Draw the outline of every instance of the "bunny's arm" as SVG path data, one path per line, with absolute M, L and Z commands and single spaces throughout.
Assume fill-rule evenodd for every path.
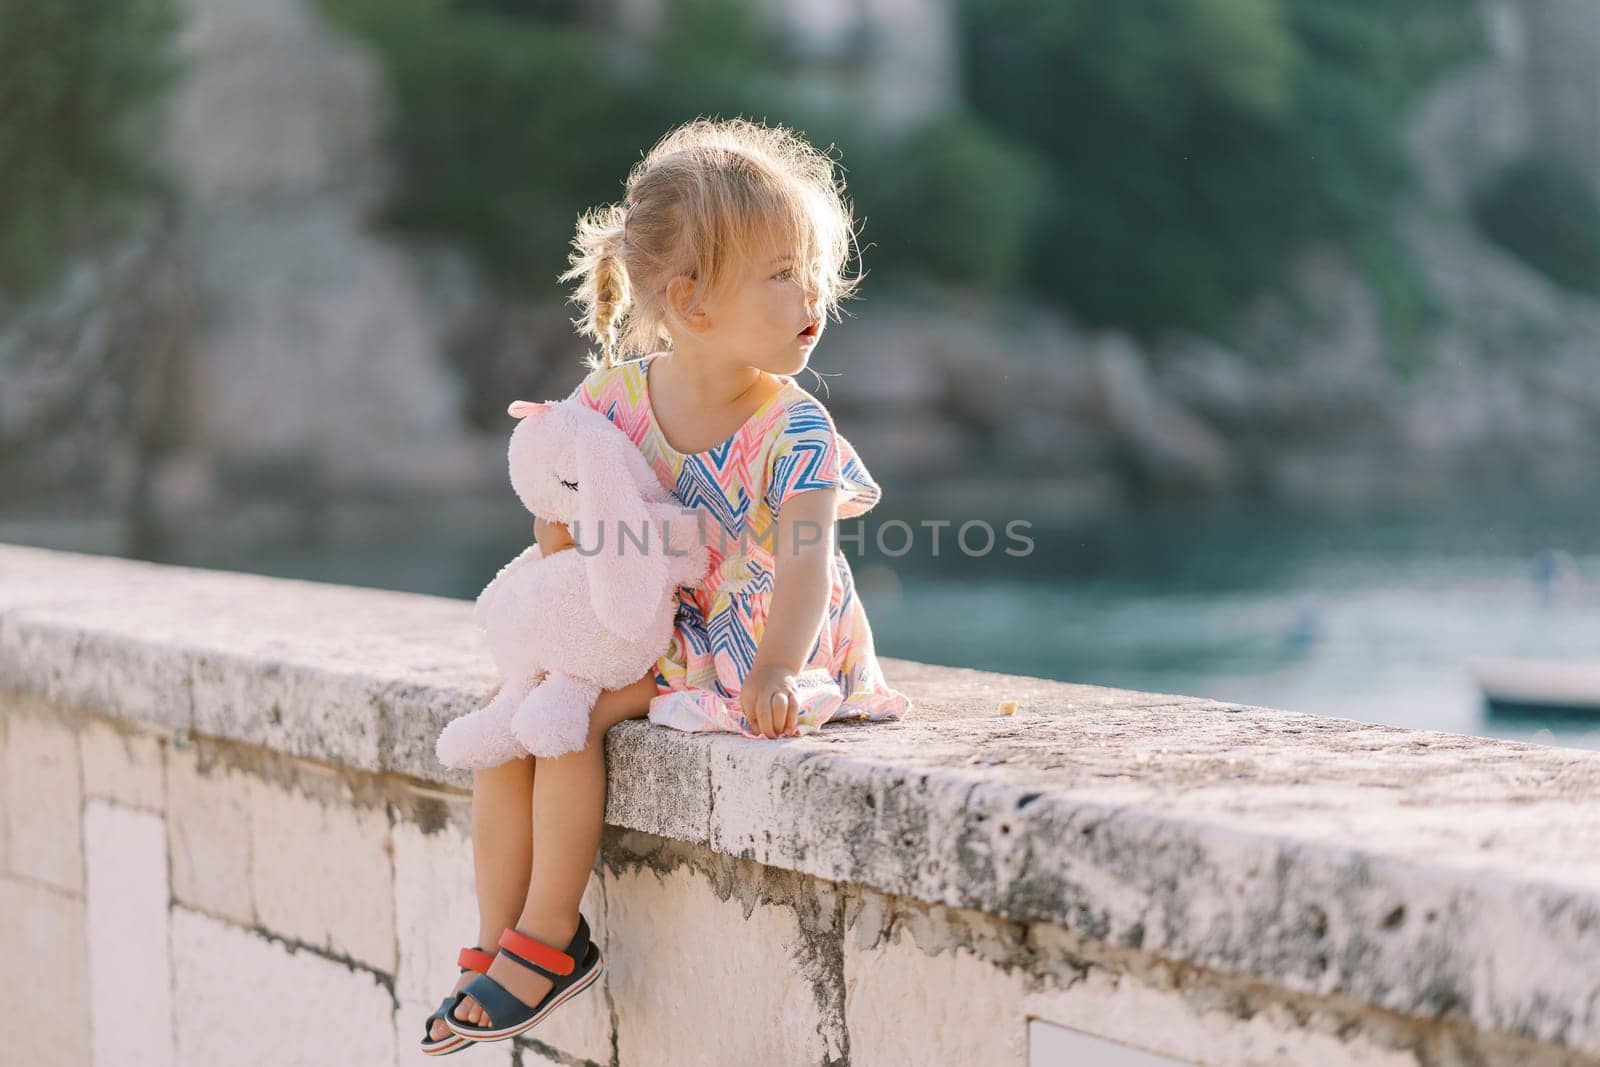
M 669 540 L 669 549 L 666 554 L 669 577 L 677 585 L 698 583 L 704 578 L 709 562 L 709 555 L 701 533 L 699 513 L 678 505 L 665 505 L 655 511 L 656 529 L 664 529 Z
M 480 630 L 487 629 L 488 612 L 491 604 L 509 576 L 523 565 L 538 561 L 542 557 L 539 547 L 535 542 L 501 568 L 476 599 L 473 614 L 474 625 Z

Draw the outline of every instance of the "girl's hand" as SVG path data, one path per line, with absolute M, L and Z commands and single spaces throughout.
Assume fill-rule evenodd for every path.
M 741 708 L 749 724 L 759 735 L 770 739 L 793 735 L 796 730 L 799 700 L 793 672 L 781 666 L 758 666 L 751 668 L 744 680 L 740 694 Z
M 556 552 L 574 547 L 575 543 L 565 524 L 546 520 L 536 517 L 534 524 L 534 535 L 543 558 L 548 558 Z

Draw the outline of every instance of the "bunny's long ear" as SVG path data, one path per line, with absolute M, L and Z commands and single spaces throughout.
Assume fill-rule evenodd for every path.
M 592 605 L 601 624 L 626 640 L 639 640 L 649 626 L 667 582 L 669 562 L 662 549 L 660 527 L 652 522 L 646 501 L 630 470 L 626 449 L 635 448 L 622 432 L 613 429 L 585 434 L 579 444 L 577 462 L 580 483 L 578 527 L 571 531 L 588 569 Z
M 516 418 L 521 419 L 533 414 L 545 412 L 554 406 L 549 402 L 542 403 L 518 400 L 511 402 L 508 408 L 508 414 Z

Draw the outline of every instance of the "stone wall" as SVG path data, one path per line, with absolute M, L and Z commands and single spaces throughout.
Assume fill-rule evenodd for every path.
M 919 703 L 904 723 L 839 726 L 784 743 L 680 734 L 634 720 L 610 732 L 607 831 L 584 905 L 609 960 L 601 983 L 521 1041 L 469 1049 L 461 1064 L 1046 1063 L 1046 1030 L 1085 1063 L 1571 1064 L 1600 1063 L 1600 754 L 1401 729 L 1179 697 L 886 661 L 887 674 Z M 431 738 L 494 684 L 463 602 L 0 545 L 0 993 L 33 1016 L 13 1029 L 5 1061 L 30 1064 L 394 1064 L 414 1062 L 423 1019 L 454 982 L 454 951 L 475 931 L 466 777 L 432 765 Z M 1004 698 L 1020 702 L 1015 718 L 993 714 Z

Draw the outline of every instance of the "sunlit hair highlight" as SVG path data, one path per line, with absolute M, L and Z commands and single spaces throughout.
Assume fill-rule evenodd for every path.
M 609 368 L 631 355 L 648 353 L 671 338 L 665 327 L 675 314 L 667 295 L 668 281 L 681 275 L 695 280 L 694 304 L 714 296 L 751 267 L 754 258 L 792 252 L 794 276 L 817 315 L 838 318 L 840 304 L 855 294 L 864 276 L 848 272 L 857 253 L 854 217 L 834 160 L 784 125 L 767 126 L 740 118 L 721 120 L 700 118 L 668 131 L 628 174 L 623 201 L 585 211 L 579 218 L 569 268 L 558 280 L 577 283 L 571 298 L 585 310 L 572 324 L 602 348 L 585 359 L 591 369 Z

